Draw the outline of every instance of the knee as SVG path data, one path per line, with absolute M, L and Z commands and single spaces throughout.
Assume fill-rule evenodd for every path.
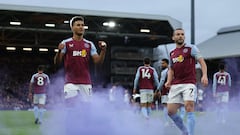
M 174 115 L 174 113 L 170 111 L 168 111 L 168 116 L 170 116 Z
M 175 112 L 177 111 L 171 110 L 169 110 L 168 108 L 168 115 L 171 116 L 177 113 Z
M 194 110 L 194 104 L 192 103 L 187 103 L 189 104 L 185 104 L 185 108 L 186 112 L 193 112 Z
M 147 107 L 147 103 L 141 103 L 141 107 Z
M 39 103 L 38 108 L 44 108 L 44 104 L 40 104 Z

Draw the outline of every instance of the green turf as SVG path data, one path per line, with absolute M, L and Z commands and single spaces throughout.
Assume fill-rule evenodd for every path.
M 0 135 L 43 135 L 43 133 L 41 133 L 40 125 L 38 125 L 34 124 L 34 115 L 32 111 L 0 111 Z M 153 111 L 151 117 L 156 118 L 162 117 L 162 113 L 158 111 Z M 50 117 L 50 113 L 48 112 L 46 112 L 44 116 L 46 120 L 48 116 L 49 117 Z M 144 120 L 143 116 L 142 119 Z M 139 115 L 141 116 L 140 113 Z
M 34 124 L 34 119 L 33 112 L 29 111 L 0 111 L 0 134 L 3 135 L 42 135 L 39 129 L 39 125 Z
M 40 126 L 45 126 L 43 125 L 38 125 L 34 124 L 34 116 L 32 111 L 0 111 L 0 135 L 43 135 L 43 133 L 41 133 Z M 152 115 L 150 116 L 153 118 L 158 118 L 160 122 L 160 118 L 162 117 L 162 111 L 153 111 Z M 44 114 L 46 121 L 49 116 L 50 118 L 50 113 L 46 111 L 45 116 Z M 204 115 L 204 113 L 197 113 L 197 117 L 199 117 L 202 115 Z M 61 127 L 56 130 L 57 133 L 56 134 L 59 134 Z M 178 131 L 175 128 L 174 133 Z M 143 116 L 142 119 L 144 120 Z M 123 113 L 122 111 L 121 113 Z M 47 128 L 49 128 L 48 126 Z M 55 132 L 54 134 L 55 135 Z

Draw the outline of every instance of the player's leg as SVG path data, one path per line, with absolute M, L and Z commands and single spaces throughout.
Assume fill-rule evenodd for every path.
M 39 102 L 39 98 L 38 94 L 34 94 L 33 98 L 33 102 L 34 106 L 33 109 L 35 120 L 35 124 L 38 124 L 39 120 L 39 110 L 38 106 Z
M 163 116 L 164 122 L 166 126 L 169 125 L 169 119 L 167 107 L 167 102 L 168 96 L 166 95 L 162 95 L 161 98 L 161 102 L 163 106 Z
M 85 117 L 89 115 L 90 109 L 90 104 L 92 97 L 92 85 L 72 84 L 68 84 L 64 86 L 64 90 L 66 94 L 65 99 L 66 103 L 68 104 L 67 108 L 66 125 L 66 134 L 77 135 L 79 135 L 79 133 L 83 133 L 91 132 L 87 126 L 79 126 L 84 124 L 85 123 L 87 125 L 87 123 L 91 123 L 91 117 Z M 82 120 L 85 119 L 84 121 Z
M 149 117 L 148 118 L 147 105 L 147 101 L 148 103 L 147 98 L 147 94 L 146 90 L 140 90 L 140 101 L 141 111 L 144 117 L 148 119 Z
M 169 116 L 180 130 L 181 130 L 184 135 L 186 134 L 187 135 L 188 132 L 187 129 L 184 124 L 182 119 L 177 113 L 177 111 L 180 106 L 180 104 L 176 103 L 169 103 L 167 104 L 168 114 Z
M 41 124 L 43 119 L 44 111 L 45 111 L 44 108 L 46 101 L 46 95 L 45 94 L 41 94 L 40 96 L 39 94 L 39 105 L 38 103 L 39 111 L 39 120 L 38 124 Z
M 226 122 L 226 113 L 228 110 L 228 106 L 227 105 L 229 101 L 229 92 L 223 92 L 222 101 L 222 112 L 221 110 L 222 114 L 221 121 L 223 124 Z
M 145 118 L 149 118 L 147 108 L 147 103 L 141 103 L 141 111 L 142 113 Z
M 75 106 L 77 98 L 79 94 L 79 90 L 77 86 L 75 84 L 69 83 L 67 84 L 64 85 L 64 90 L 65 106 L 68 108 L 73 108 Z
M 85 115 L 89 114 L 89 112 L 94 108 L 91 108 L 92 96 L 92 85 L 80 84 L 78 86 L 77 84 L 79 91 L 78 99 L 78 104 L 76 106 L 78 111 L 81 115 Z
M 148 90 L 147 93 L 147 111 L 148 117 L 150 115 L 152 110 L 152 106 L 154 95 L 153 90 Z
M 216 122 L 219 123 L 220 123 L 221 119 L 220 120 L 221 116 L 222 104 L 221 103 L 222 99 L 222 95 L 221 92 L 217 92 L 216 95 L 215 99 L 216 103 Z
M 79 99 L 81 102 L 89 104 L 90 101 L 91 103 L 92 97 L 92 85 L 85 85 L 79 84 L 81 85 L 77 85 L 79 89 L 79 95 L 80 93 L 79 98 L 81 99 Z
M 181 105 L 179 109 L 179 113 L 180 117 L 184 120 L 184 119 L 186 112 L 184 105 Z
M 187 126 L 189 134 L 190 135 L 194 135 L 195 121 L 194 105 L 194 101 L 185 101 L 186 113 L 187 122 Z
M 78 101 L 79 91 L 78 86 L 74 84 L 69 83 L 64 85 L 65 102 L 65 106 L 66 116 L 64 117 L 66 132 L 65 134 L 68 135 L 77 135 L 78 130 L 79 130 L 76 126 L 78 121 L 80 121 L 79 116 L 77 118 L 77 108 L 76 108 Z
M 195 121 L 195 115 L 194 111 L 196 98 L 196 90 L 197 90 L 195 85 L 193 84 L 185 84 L 184 87 L 185 91 L 184 89 L 183 95 L 184 103 L 186 111 L 187 124 L 189 135 L 194 135 Z
M 152 111 L 152 103 L 149 103 L 148 101 L 147 106 L 147 114 L 149 117 Z
M 219 107 L 218 114 L 218 119 L 217 117 L 218 121 L 216 122 L 221 123 L 225 123 L 225 105 L 224 104 L 226 103 L 221 102 L 220 104 L 219 102 L 219 106 L 218 109 Z
M 187 129 L 184 124 L 182 119 L 177 113 L 177 111 L 180 106 L 183 102 L 182 93 L 183 90 L 182 89 L 181 90 L 182 86 L 181 84 L 176 84 L 178 85 L 172 85 L 169 91 L 168 97 L 168 101 L 167 105 L 168 113 L 169 117 L 173 120 L 177 127 L 181 130 L 184 135 L 187 135 L 188 132 Z
M 140 94 L 133 94 L 132 97 L 132 102 L 134 113 L 140 113 L 141 110 L 139 109 L 141 109 L 140 104 Z
M 168 126 L 169 124 L 169 119 L 167 107 L 167 104 L 164 103 L 163 106 L 163 115 L 165 126 Z
M 39 118 L 37 119 L 39 119 L 37 123 L 37 124 L 41 124 L 42 122 L 44 110 L 44 105 L 43 104 L 39 104 L 38 106 L 39 110 Z
M 136 110 L 137 113 L 140 113 L 141 111 L 140 98 L 141 97 L 137 97 L 135 100 Z

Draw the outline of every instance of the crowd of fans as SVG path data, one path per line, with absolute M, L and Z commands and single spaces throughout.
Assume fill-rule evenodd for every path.
M 28 83 L 25 81 L 27 80 L 26 76 L 23 76 L 22 73 L 24 69 L 18 66 L 18 68 L 16 68 L 16 65 L 8 65 L 8 67 L 7 67 L 3 65 L 1 68 L 1 70 L 0 75 L 2 79 L 0 82 L 0 109 L 13 109 L 17 107 L 17 108 L 24 109 L 29 108 L 30 106 L 29 102 L 27 101 Z M 13 71 L 12 72 L 12 68 L 14 68 L 17 70 Z

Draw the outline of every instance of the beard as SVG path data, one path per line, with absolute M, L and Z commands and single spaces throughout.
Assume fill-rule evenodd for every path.
M 168 67 L 162 67 L 162 70 L 164 70 Z
M 184 40 L 182 39 L 178 39 L 180 40 L 176 40 L 176 44 L 180 45 L 184 44 Z
M 78 36 L 82 36 L 84 34 L 82 33 L 74 33 Z
M 79 30 L 77 31 L 75 31 L 74 34 L 80 37 L 81 36 L 83 36 L 84 32 L 85 31 Z

